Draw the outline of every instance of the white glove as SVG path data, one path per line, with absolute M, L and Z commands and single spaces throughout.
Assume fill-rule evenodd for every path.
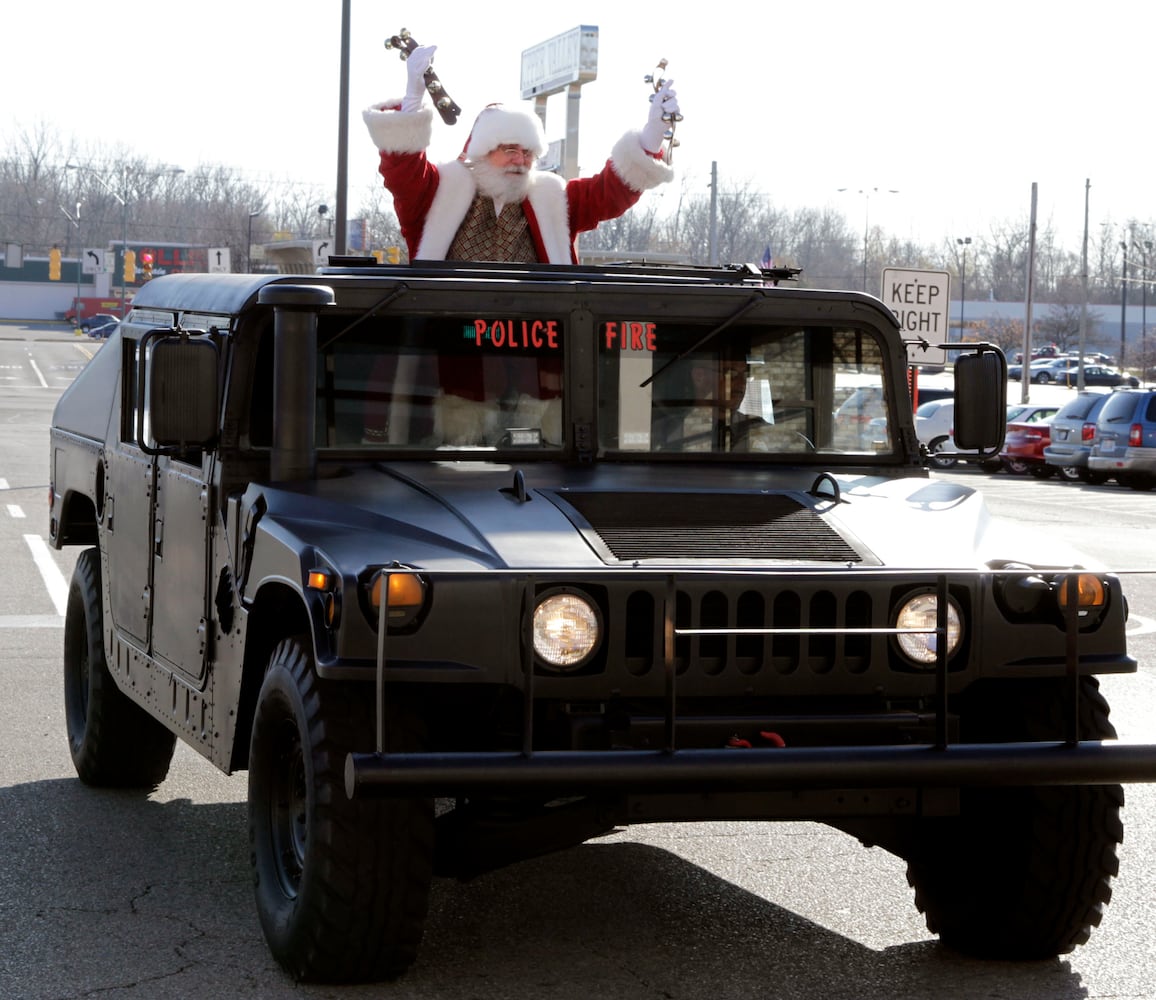
M 416 112 L 422 108 L 427 91 L 424 78 L 425 73 L 432 63 L 437 46 L 418 46 L 405 60 L 408 78 L 407 92 L 401 106 L 401 112 Z
M 648 119 L 640 134 L 640 140 L 644 149 L 653 154 L 662 150 L 665 134 L 673 121 L 678 121 L 679 109 L 676 93 L 672 86 L 674 80 L 666 80 L 658 91 L 652 95 Z M 666 115 L 668 120 L 663 120 Z

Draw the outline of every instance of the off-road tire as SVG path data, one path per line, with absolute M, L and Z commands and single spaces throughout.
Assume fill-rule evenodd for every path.
M 258 700 L 253 726 L 249 762 L 249 830 L 257 909 L 273 957 L 296 979 L 331 982 L 367 982 L 397 977 L 413 963 L 423 933 L 431 878 L 434 845 L 433 804 L 430 799 L 347 799 L 343 769 L 348 751 L 374 748 L 373 685 L 322 680 L 317 676 L 307 639 L 282 640 L 272 653 Z M 386 725 L 390 749 L 419 749 L 424 739 L 415 712 L 405 710 L 398 697 L 390 697 Z
M 166 777 L 175 748 L 176 735 L 120 691 L 108 668 L 103 641 L 102 597 L 100 559 L 98 549 L 88 548 L 78 555 L 69 590 L 64 629 L 63 670 L 65 714 L 68 743 L 75 770 L 82 782 L 94 786 L 153 789 Z
M 1118 871 L 1117 847 L 1124 835 L 1119 815 L 1125 797 L 1119 785 L 1091 785 L 961 790 L 961 816 L 926 822 L 918 855 L 909 859 L 908 879 L 928 926 L 948 947 L 984 959 L 1039 960 L 1062 954 L 1085 942 L 1111 896 L 1111 879 Z M 1065 712 L 1071 699 L 1067 680 L 997 682 L 972 699 L 962 719 L 965 741 L 981 743 L 1009 740 L 1062 740 Z M 1102 739 L 1116 736 L 1095 677 L 1080 680 L 1079 719 L 1081 738 Z
M 941 450 L 950 440 L 944 435 L 932 441 L 928 449 L 930 462 L 937 469 L 951 469 L 958 463 L 958 456 L 953 453 L 942 453 Z

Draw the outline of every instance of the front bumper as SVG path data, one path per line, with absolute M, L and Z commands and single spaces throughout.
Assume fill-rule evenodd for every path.
M 926 788 L 1109 784 L 1156 781 L 1156 745 L 1085 742 L 745 749 L 507 753 L 348 754 L 344 773 L 348 797 L 423 795 L 439 797 L 488 794 L 565 796 L 597 793 L 701 793 L 907 786 Z

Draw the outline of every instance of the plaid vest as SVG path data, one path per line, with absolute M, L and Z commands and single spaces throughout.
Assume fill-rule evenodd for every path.
M 493 199 L 479 194 L 474 200 L 460 226 L 446 255 L 446 260 L 466 260 L 512 262 L 540 262 L 521 202 L 506 204 L 500 216 L 495 215 Z

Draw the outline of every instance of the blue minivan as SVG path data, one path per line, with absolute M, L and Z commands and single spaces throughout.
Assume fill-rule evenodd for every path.
M 1096 436 L 1088 461 L 1088 467 L 1094 473 L 1103 473 L 1134 489 L 1146 490 L 1156 486 L 1156 390 L 1125 390 L 1111 394 L 1098 415 L 1096 426 Z

